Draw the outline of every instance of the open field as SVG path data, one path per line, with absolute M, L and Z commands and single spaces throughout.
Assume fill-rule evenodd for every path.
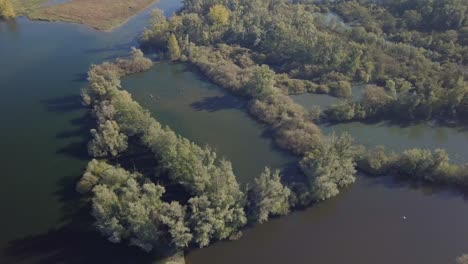
M 43 5 L 49 1 L 46 0 L 12 0 L 18 14 L 25 15 L 34 20 L 57 21 L 77 23 L 86 25 L 96 29 L 108 31 L 123 23 L 155 2 L 157 0 L 75 0 L 66 3 L 46 7 Z

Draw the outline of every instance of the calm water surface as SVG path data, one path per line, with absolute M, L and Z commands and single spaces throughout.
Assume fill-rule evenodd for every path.
M 123 81 L 123 85 L 143 107 L 151 111 L 159 121 L 200 145 L 209 144 L 220 155 L 225 157 L 233 162 L 234 170 L 240 182 L 247 183 L 253 178 L 261 173 L 265 166 L 276 168 L 285 168 L 293 171 L 297 161 L 288 154 L 278 151 L 264 126 L 257 123 L 244 111 L 246 102 L 241 98 L 231 95 L 220 88 L 202 79 L 200 75 L 193 72 L 188 65 L 163 63 L 157 65 L 147 72 L 130 76 Z
M 155 259 L 136 250 L 110 244 L 94 232 L 89 223 L 88 208 L 79 205 L 73 187 L 87 163 L 86 144 L 90 124 L 79 100 L 79 89 L 85 85 L 85 73 L 90 64 L 125 54 L 146 22 L 147 11 L 111 33 L 97 32 L 82 26 L 59 23 L 32 22 L 21 18 L 14 23 L 0 23 L 0 117 L 3 125 L 0 130 L 0 168 L 2 172 L 0 190 L 0 263 L 151 263 Z M 359 177 L 357 183 L 336 198 L 304 211 L 246 230 L 244 238 L 234 242 L 221 242 L 207 248 L 190 252 L 187 257 L 187 262 L 196 264 L 239 263 L 328 263 L 332 264 L 351 263 L 451 263 L 456 256 L 468 251 L 468 202 L 459 194 L 448 191 L 435 191 L 394 183 L 386 178 L 376 179 Z M 266 165 L 277 167 L 289 167 L 293 159 L 288 155 L 276 150 L 264 127 L 254 122 L 242 109 L 245 102 L 224 92 L 206 81 L 183 64 L 160 64 L 148 72 L 124 79 L 124 85 L 144 107 L 148 108 L 158 120 L 199 144 L 210 144 L 222 155 L 233 161 L 235 170 L 241 182 L 247 182 Z M 323 129 L 350 131 L 360 143 L 387 145 L 396 149 L 413 146 L 444 147 L 461 160 L 468 160 L 466 132 L 442 128 L 442 132 L 430 127 L 390 127 L 383 125 L 366 125 L 349 124 Z M 170 15 L 177 7 L 177 1 L 165 0 L 158 4 Z M 150 99 L 150 93 L 156 100 Z

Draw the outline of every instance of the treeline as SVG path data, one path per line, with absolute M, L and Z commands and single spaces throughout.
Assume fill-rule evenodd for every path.
M 407 82 L 400 79 L 396 82 L 392 80 L 387 80 L 382 86 L 374 85 L 367 85 L 362 93 L 361 98 L 355 101 L 351 100 L 344 100 L 332 105 L 323 112 L 324 119 L 331 122 L 340 122 L 360 120 L 377 120 L 386 119 L 403 121 L 428 120 L 435 118 L 441 122 L 456 121 L 466 122 L 468 114 L 468 98 L 466 95 L 467 87 L 460 82 L 458 86 L 450 91 L 445 93 L 442 91 L 427 91 L 424 93 L 418 93 L 410 89 L 411 85 Z
M 12 5 L 11 0 L 0 0 L 0 19 L 10 19 L 16 17 L 16 14 Z
M 93 139 L 88 146 L 90 155 L 102 160 L 92 160 L 76 188 L 80 193 L 92 193 L 92 213 L 95 218 L 98 230 L 112 242 L 126 241 L 147 251 L 155 250 L 169 253 L 191 246 L 205 247 L 214 241 L 238 236 L 242 227 L 248 222 L 263 222 L 273 215 L 282 215 L 289 212 L 291 191 L 281 183 L 278 172 L 273 172 L 268 169 L 257 178 L 248 193 L 250 198 L 241 189 L 233 172 L 230 162 L 220 158 L 207 147 L 203 148 L 176 134 L 169 127 L 163 127 L 126 92 L 121 89 L 120 79 L 123 75 L 147 69 L 152 62 L 140 56 L 141 52 L 133 49 L 131 58 L 92 66 L 88 73 L 89 85 L 82 93 L 84 103 L 89 106 L 97 121 L 98 130 L 92 130 Z M 131 148 L 134 152 L 139 146 L 151 152 L 156 164 L 152 174 L 144 175 L 138 172 L 138 168 L 126 169 L 118 163 Z M 166 194 L 166 188 L 171 188 L 174 193 Z M 180 194 L 180 188 L 184 189 L 184 194 Z
M 371 175 L 387 175 L 391 174 L 403 177 L 403 178 L 418 181 L 438 184 L 439 185 L 451 185 L 465 188 L 468 187 L 468 164 L 458 165 L 450 163 L 449 156 L 445 150 L 439 149 L 433 151 L 426 149 L 409 149 L 400 154 L 390 153 L 386 152 L 382 146 L 361 152 L 357 159 L 359 169 Z
M 220 50 L 220 45 L 225 44 L 242 51 L 242 58 L 224 58 L 244 69 L 243 63 L 266 64 L 277 74 L 277 86 L 289 94 L 306 92 L 327 93 L 339 97 L 350 98 L 352 83 L 365 83 L 388 86 L 390 95 L 394 97 L 398 109 L 380 109 L 385 115 L 366 113 L 364 118 L 380 118 L 421 120 L 432 119 L 466 120 L 468 109 L 468 83 L 465 75 L 466 69 L 455 60 L 445 59 L 437 59 L 432 50 L 420 48 L 412 43 L 401 42 L 384 34 L 371 29 L 372 20 L 358 20 L 347 16 L 345 12 L 361 14 L 365 11 L 379 13 L 386 12 L 391 15 L 395 6 L 409 6 L 410 0 L 391 6 L 351 1 L 341 1 L 309 3 L 314 1 L 295 1 L 291 3 L 285 0 L 276 1 L 256 0 L 252 1 L 214 0 L 186 0 L 182 11 L 167 20 L 161 13 L 155 12 L 150 25 L 145 31 L 141 39 L 142 45 L 164 51 L 176 50 L 174 59 L 185 59 L 196 56 L 190 45 Z M 460 37 L 464 38 L 465 19 L 461 18 L 467 4 L 462 1 L 447 4 L 443 1 L 430 1 L 431 12 L 420 25 L 424 25 L 429 20 L 439 21 L 447 16 L 461 16 L 445 27 L 460 30 Z M 338 26 L 327 21 L 323 13 L 330 9 L 342 15 L 347 20 L 356 22 L 346 26 Z M 464 51 L 458 50 L 454 52 L 460 58 L 466 58 Z M 238 69 L 224 67 L 232 75 L 237 74 Z M 464 42 L 458 40 L 452 43 L 465 47 Z M 438 18 L 444 9 L 449 10 L 442 18 Z M 238 79 L 232 85 L 238 85 L 243 79 Z M 431 22 L 429 29 L 436 22 Z M 411 113 L 406 115 L 400 113 Z

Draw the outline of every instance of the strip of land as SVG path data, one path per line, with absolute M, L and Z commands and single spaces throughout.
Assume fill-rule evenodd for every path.
M 130 18 L 142 11 L 158 0 L 75 0 L 62 4 L 50 6 L 43 6 L 48 0 L 14 0 L 13 2 L 19 14 L 25 15 L 34 20 L 57 21 L 76 23 L 87 25 L 98 30 L 109 31 L 125 22 Z

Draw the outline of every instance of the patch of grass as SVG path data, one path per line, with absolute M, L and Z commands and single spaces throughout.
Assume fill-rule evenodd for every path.
M 18 15 L 23 15 L 28 16 L 32 14 L 36 11 L 44 4 L 49 1 L 47 0 L 11 0 L 12 3 L 17 14 Z
M 112 29 L 127 21 L 127 20 L 156 2 L 158 0 L 75 0 L 62 4 L 45 7 L 42 5 L 49 0 L 13 0 L 16 9 L 19 14 L 25 15 L 34 20 L 57 21 L 76 23 L 83 24 L 99 30 L 107 31 Z

